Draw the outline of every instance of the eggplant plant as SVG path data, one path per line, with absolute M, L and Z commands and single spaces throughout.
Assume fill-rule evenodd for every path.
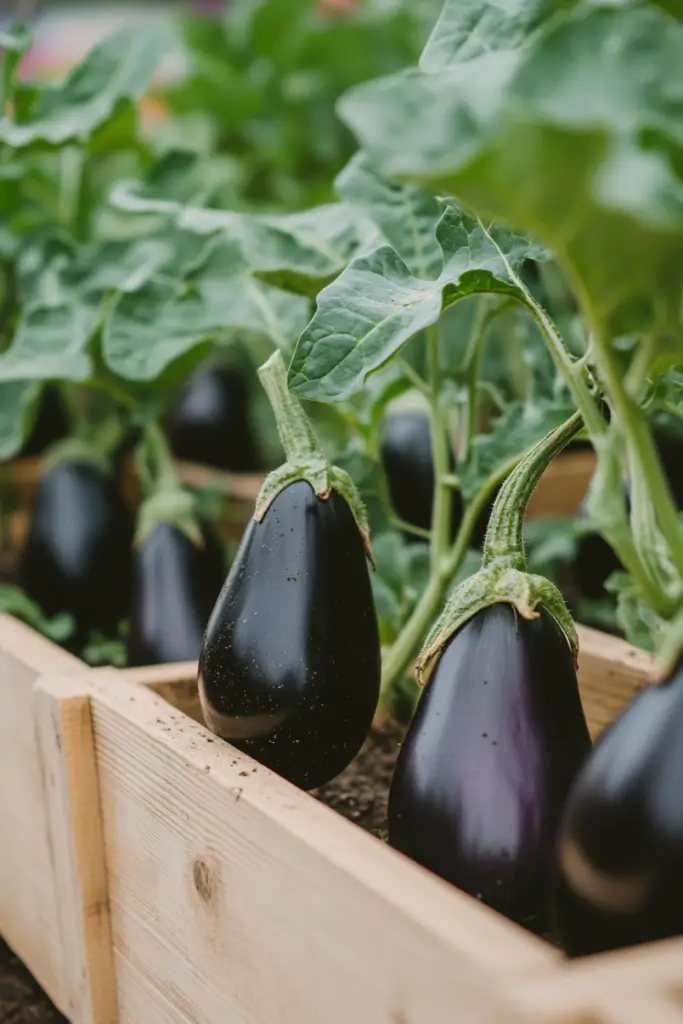
M 357 141 L 359 150 L 319 192 L 315 166 L 299 190 L 300 141 L 251 180 L 253 193 L 225 190 L 210 148 L 181 143 L 225 46 L 244 86 L 216 149 L 241 148 L 249 134 L 275 139 L 257 78 L 268 67 L 307 95 L 292 48 L 280 61 L 282 3 L 245 5 L 242 40 L 203 33 L 186 109 L 162 142 L 140 126 L 137 104 L 170 40 L 137 30 L 113 35 L 59 85 L 24 84 L 16 72 L 29 41 L 20 27 L 4 34 L 0 212 L 0 458 L 18 453 L 29 432 L 41 390 L 48 382 L 100 393 L 146 434 L 168 412 L 168 397 L 202 361 L 239 341 L 262 370 L 285 449 L 285 467 L 269 478 L 209 624 L 200 667 L 203 700 L 211 726 L 303 786 L 314 786 L 343 768 L 368 731 L 377 694 L 378 637 L 383 645 L 378 705 L 385 716 L 419 699 L 410 668 L 433 669 L 409 732 L 392 794 L 392 842 L 452 880 L 533 927 L 545 927 L 551 854 L 562 804 L 588 744 L 574 684 L 574 629 L 556 589 L 525 570 L 522 529 L 524 507 L 544 465 L 578 427 L 598 458 L 585 512 L 622 567 L 611 579 L 621 626 L 674 664 L 683 644 L 683 522 L 655 435 L 662 418 L 681 420 L 683 345 L 683 27 L 672 15 L 672 0 L 508 0 L 447 0 L 417 67 L 353 87 L 339 101 L 331 148 L 340 163 Z M 419 396 L 428 419 L 431 493 L 428 516 L 409 516 L 382 468 L 382 439 L 408 392 Z M 471 791 L 470 765 L 481 765 L 496 806 L 510 813 L 510 832 L 499 836 Z M 368 581 L 366 557 L 370 529 L 377 568 Z M 244 66 L 251 39 L 265 60 Z M 315 436 L 305 403 L 319 403 Z M 216 92 L 211 110 L 223 114 L 225 89 Z M 503 794 L 501 780 L 514 771 L 517 785 Z M 482 555 L 475 549 L 492 506 Z M 560 736 L 558 707 L 572 728 Z M 614 727 L 615 749 L 630 731 Z M 514 723 L 530 738 L 522 750 Z M 311 196 L 322 205 L 298 209 Z

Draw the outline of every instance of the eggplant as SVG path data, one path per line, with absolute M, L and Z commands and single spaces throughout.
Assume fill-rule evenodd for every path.
M 381 458 L 386 476 L 391 502 L 398 516 L 406 523 L 427 530 L 431 529 L 434 488 L 435 483 L 430 421 L 424 413 L 411 411 L 393 414 L 388 417 L 381 446 Z M 452 535 L 456 535 L 462 516 L 462 507 L 459 491 L 454 496 L 452 519 Z M 455 469 L 455 460 L 451 454 L 451 469 Z
M 260 467 L 256 442 L 250 422 L 249 393 L 244 374 L 234 367 L 227 365 L 211 365 L 201 367 L 190 376 L 178 402 L 166 421 L 166 428 L 173 452 L 178 458 L 233 472 L 257 472 Z
M 20 453 L 20 457 L 33 457 L 43 454 L 50 445 L 66 436 L 69 426 L 66 414 L 57 389 L 52 386 L 47 386 L 41 396 L 36 417 L 33 428 Z
M 135 666 L 198 660 L 204 631 L 214 604 L 224 582 L 225 562 L 222 546 L 214 531 L 205 523 L 201 524 L 202 546 L 196 545 L 186 532 L 170 522 L 160 522 L 142 542 L 135 554 L 130 625 L 127 648 L 128 665 Z
M 37 486 L 33 513 L 19 568 L 20 581 L 25 591 L 50 617 L 67 612 L 73 615 L 76 627 L 70 646 L 75 650 L 80 649 L 94 630 L 110 636 L 127 613 L 131 586 L 133 526 L 132 517 L 109 475 L 94 462 L 62 459 L 47 469 Z
M 543 607 L 535 620 L 524 619 L 506 602 L 481 609 L 454 633 L 438 657 L 399 755 L 389 798 L 389 843 L 427 868 L 517 922 L 543 934 L 548 926 L 554 840 L 569 786 L 590 749 L 590 739 L 579 697 L 572 653 L 564 633 Z
M 601 737 L 573 785 L 559 829 L 555 894 L 556 929 L 569 956 L 586 955 L 683 934 L 683 802 L 680 795 L 683 776 L 683 663 L 679 664 L 666 683 L 643 690 Z
M 301 788 L 311 789 L 329 781 L 346 767 L 359 750 L 370 728 L 379 697 L 380 645 L 363 539 L 348 502 L 335 488 L 323 500 L 306 480 L 297 480 L 284 487 L 271 502 L 261 521 L 252 520 L 246 531 L 228 577 L 208 623 L 199 666 L 199 688 L 205 719 L 212 730 Z

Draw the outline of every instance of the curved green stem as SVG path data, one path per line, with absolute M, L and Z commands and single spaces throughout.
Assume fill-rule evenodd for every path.
M 553 459 L 567 445 L 583 426 L 582 414 L 578 411 L 564 423 L 544 437 L 522 460 L 503 485 L 491 513 L 484 546 L 483 567 L 487 568 L 494 563 L 508 562 L 510 568 L 525 572 L 526 566 L 523 543 L 523 523 L 527 505 L 541 477 Z
M 144 496 L 149 497 L 156 492 L 173 490 L 180 487 L 180 481 L 169 445 L 163 432 L 157 423 L 153 421 L 147 424 L 143 438 L 138 448 L 137 457 L 138 468 Z
M 456 538 L 446 555 L 441 561 L 438 571 L 432 574 L 428 585 L 405 626 L 383 662 L 380 705 L 385 708 L 390 704 L 394 686 L 405 673 L 411 661 L 419 648 L 443 603 L 447 587 L 460 568 L 467 553 L 475 527 L 492 496 L 519 462 L 520 456 L 509 460 L 487 479 L 468 506 Z
M 657 521 L 680 576 L 683 577 L 683 532 L 674 500 L 656 448 L 651 430 L 644 412 L 629 395 L 609 339 L 603 335 L 601 320 L 584 297 L 584 309 L 588 316 L 592 331 L 595 360 L 601 380 L 611 401 L 624 434 L 628 449 L 632 450 L 637 471 L 641 473 L 654 508 Z
M 277 427 L 287 462 L 296 465 L 308 459 L 322 459 L 323 456 L 316 437 L 305 413 L 297 398 L 290 392 L 287 382 L 287 372 L 281 352 L 277 349 L 273 354 L 258 370 L 258 375 L 265 390 L 276 418 Z
M 557 368 L 564 377 L 575 404 L 581 414 L 591 439 L 595 440 L 606 433 L 607 424 L 600 411 L 598 404 L 587 383 L 585 368 L 572 358 L 559 331 L 549 315 L 535 299 L 524 282 L 512 267 L 503 251 L 499 247 L 482 222 L 481 226 L 492 243 L 497 249 L 511 281 L 521 293 L 523 303 L 538 325 Z

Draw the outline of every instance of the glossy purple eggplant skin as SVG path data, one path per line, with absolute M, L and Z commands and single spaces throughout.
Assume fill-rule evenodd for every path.
M 244 375 L 233 366 L 202 366 L 188 378 L 179 400 L 168 417 L 166 427 L 174 454 L 179 458 L 233 472 L 256 472 L 260 468 L 256 442 L 249 419 L 249 397 Z
M 569 956 L 591 954 L 683 934 L 683 664 L 666 684 L 644 690 L 602 736 L 573 785 L 562 820 L 558 838 L 555 910 L 558 934 Z
M 62 461 L 50 468 L 38 483 L 29 531 L 19 568 L 20 583 L 29 595 L 49 616 L 68 611 L 75 617 L 76 631 L 68 646 L 78 651 L 93 630 L 110 636 L 127 613 L 131 586 L 133 526 L 132 517 L 110 477 L 88 462 Z
M 346 500 L 334 490 L 327 500 L 318 499 L 308 482 L 297 481 L 278 494 L 260 524 L 252 520 L 245 534 L 230 573 L 209 622 L 200 661 L 199 684 L 207 723 L 215 732 L 300 787 L 310 789 L 329 781 L 347 766 L 359 750 L 370 729 L 379 696 L 380 644 L 366 557 L 361 536 Z
M 438 660 L 420 701 L 399 756 L 389 798 L 389 842 L 416 861 L 512 919 L 540 933 L 548 926 L 553 846 L 561 812 L 570 784 L 590 749 L 590 740 L 580 700 L 572 655 L 564 635 L 546 611 L 533 621 L 521 619 L 509 604 L 497 604 L 480 611 L 452 637 Z
M 225 559 L 221 543 L 212 529 L 203 523 L 204 548 L 197 547 L 186 534 L 170 523 L 159 523 L 144 541 L 135 556 L 130 627 L 127 649 L 129 666 L 137 666 L 197 660 L 200 653 L 204 631 L 215 602 L 225 579 Z

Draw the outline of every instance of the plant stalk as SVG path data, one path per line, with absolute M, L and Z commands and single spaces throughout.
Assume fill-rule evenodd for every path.
M 635 465 L 642 475 L 655 511 L 657 522 L 668 547 L 680 578 L 683 578 L 683 531 L 672 493 L 662 467 L 651 430 L 644 412 L 629 395 L 608 338 L 603 334 L 601 321 L 584 296 L 584 307 L 591 327 L 596 364 L 602 381 L 616 413 L 625 437 L 628 449 L 632 452 Z
M 381 688 L 380 707 L 388 708 L 391 703 L 393 689 L 397 682 L 406 672 L 411 660 L 416 654 L 444 601 L 446 591 L 451 581 L 460 569 L 468 550 L 472 534 L 481 515 L 492 496 L 521 460 L 519 456 L 509 460 L 487 479 L 468 506 L 456 538 L 437 570 L 432 575 L 428 585 L 405 626 L 383 662 Z
M 287 382 L 287 372 L 281 352 L 277 349 L 273 354 L 258 370 L 259 377 L 268 397 L 276 419 L 277 427 L 287 462 L 296 465 L 307 459 L 324 459 L 312 428 L 297 398 L 290 392 Z
M 431 564 L 432 576 L 439 576 L 440 566 L 447 551 L 450 539 L 450 529 L 453 494 L 452 489 L 443 482 L 450 470 L 450 451 L 446 421 L 441 400 L 440 341 L 438 323 L 427 328 L 427 337 L 429 361 L 431 421 L 431 436 L 435 477 L 431 546 Z

